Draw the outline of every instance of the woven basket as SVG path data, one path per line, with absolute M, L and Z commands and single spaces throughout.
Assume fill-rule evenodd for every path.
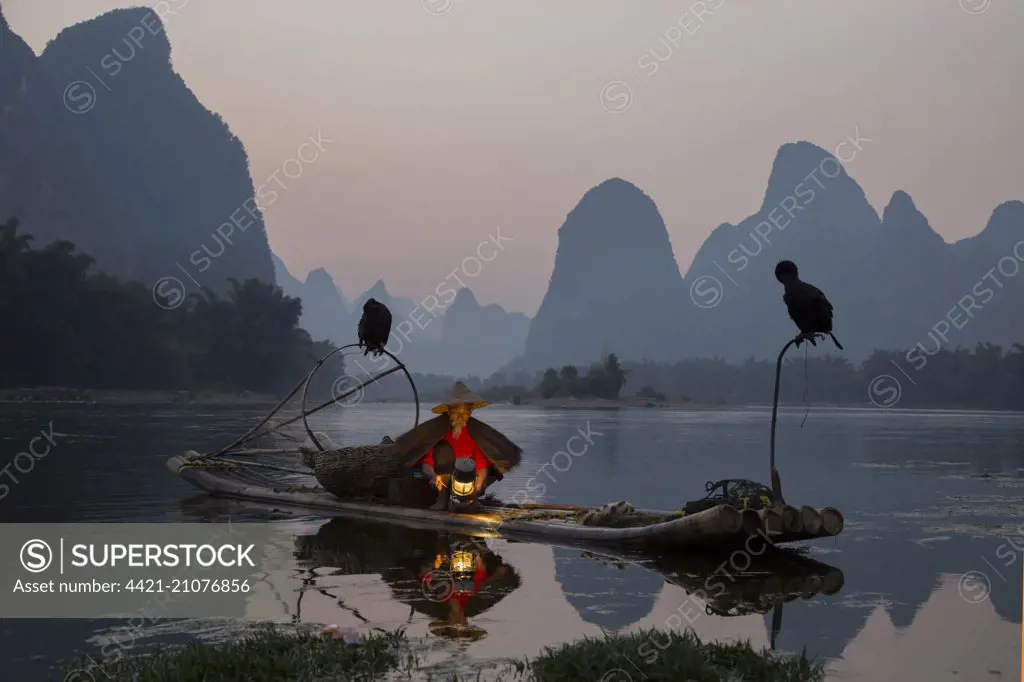
M 393 445 L 385 444 L 355 446 L 317 452 L 307 452 L 302 455 L 304 463 L 311 468 L 319 484 L 328 492 L 340 498 L 364 497 L 368 495 L 387 497 L 389 479 L 403 475 L 404 466 L 394 461 L 392 450 Z

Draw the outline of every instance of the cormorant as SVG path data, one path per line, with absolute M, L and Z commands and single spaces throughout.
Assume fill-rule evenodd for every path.
M 775 274 L 778 281 L 784 285 L 784 293 L 783 300 L 786 305 L 790 317 L 800 330 L 802 339 L 809 341 L 816 346 L 814 334 L 828 334 L 838 349 L 843 350 L 843 347 L 832 332 L 833 328 L 833 307 L 823 292 L 816 287 L 799 279 L 797 266 L 791 261 L 783 260 L 776 265 Z M 799 348 L 800 341 L 796 344 Z
M 387 307 L 374 299 L 370 297 L 363 306 L 363 313 L 358 325 L 359 348 L 364 348 L 364 356 L 373 351 L 375 357 L 379 357 L 383 352 L 390 334 L 392 319 L 391 313 Z

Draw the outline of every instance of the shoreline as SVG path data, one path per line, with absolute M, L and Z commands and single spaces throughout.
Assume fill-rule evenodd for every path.
M 259 394 L 246 391 L 139 389 L 77 389 L 60 387 L 56 388 L 0 388 L 0 405 L 120 405 L 203 406 L 274 406 L 282 397 L 275 394 Z M 771 403 L 745 403 L 660 401 L 631 397 L 618 400 L 561 398 L 524 399 L 518 406 L 510 401 L 495 401 L 492 405 L 510 408 L 524 407 L 538 409 L 611 411 L 627 409 L 657 409 L 675 412 L 696 412 L 742 410 L 771 410 Z M 840 409 L 902 412 L 913 411 L 948 412 L 973 412 L 1019 414 L 1024 411 L 1011 409 L 970 406 L 926 406 L 902 405 L 885 408 L 867 403 L 840 403 L 823 402 L 811 404 L 811 409 Z M 364 400 L 363 405 L 383 405 L 414 404 L 410 399 L 394 400 Z M 779 408 L 786 411 L 807 407 L 804 403 L 779 402 Z M 420 398 L 421 407 L 432 402 L 432 398 Z
M 274 395 L 253 393 L 245 391 L 201 390 L 127 389 L 80 389 L 56 387 L 52 388 L 0 388 L 0 404 L 36 405 L 47 404 L 92 405 L 250 405 L 275 404 L 280 398 Z

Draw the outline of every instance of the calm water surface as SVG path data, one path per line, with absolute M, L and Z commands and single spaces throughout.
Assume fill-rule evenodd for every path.
M 837 507 L 846 515 L 846 529 L 838 539 L 816 541 L 803 556 L 786 556 L 730 573 L 723 592 L 710 604 L 690 597 L 720 565 L 722 557 L 678 557 L 640 563 L 544 545 L 464 538 L 449 534 L 300 515 L 208 498 L 165 470 L 168 455 L 225 444 L 263 416 L 263 407 L 81 406 L 0 404 L 0 464 L 7 464 L 50 420 L 60 436 L 56 447 L 0 501 L 0 522 L 164 522 L 274 519 L 289 550 L 271 562 L 250 621 L 335 623 L 363 630 L 401 627 L 426 642 L 425 663 L 448 670 L 470 659 L 482 661 L 536 654 L 544 647 L 588 636 L 653 627 L 691 627 L 705 639 L 749 641 L 828 660 L 833 680 L 910 681 L 1019 679 L 1021 659 L 1022 555 L 1024 544 L 1024 414 L 813 409 L 802 426 L 803 409 L 780 414 L 778 452 L 784 490 L 790 503 Z M 493 406 L 478 415 L 524 447 L 524 464 L 493 489 L 505 500 L 526 489 L 532 500 L 587 505 L 625 498 L 645 508 L 671 508 L 704 495 L 705 480 L 738 477 L 767 481 L 768 411 L 556 410 Z M 81 652 L 96 654 L 117 622 L 106 620 L 2 620 L 0 624 L 0 680 L 59 680 L 54 665 Z M 316 424 L 339 443 L 368 443 L 411 426 L 411 410 L 398 404 L 338 408 Z M 441 599 L 420 583 L 438 556 L 462 550 L 479 560 L 477 592 L 457 604 Z M 226 639 L 252 624 L 244 622 L 176 621 L 157 625 L 138 645 Z M 451 623 L 469 623 L 474 638 L 451 639 Z M 591 435 L 572 442 L 578 457 L 556 455 L 580 431 Z

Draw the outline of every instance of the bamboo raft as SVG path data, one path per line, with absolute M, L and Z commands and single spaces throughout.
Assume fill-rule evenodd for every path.
M 844 516 L 834 508 L 795 507 L 784 502 L 774 460 L 775 407 L 773 408 L 771 458 L 772 489 L 767 504 L 756 510 L 726 498 L 706 498 L 678 511 L 639 510 L 629 526 L 582 518 L 594 509 L 556 505 L 515 505 L 493 500 L 479 512 L 468 514 L 392 504 L 380 494 L 400 470 L 391 459 L 388 438 L 379 444 L 339 448 L 311 428 L 307 418 L 395 372 L 402 371 L 410 385 L 416 405 L 414 426 L 419 423 L 419 397 L 407 368 L 385 349 L 384 353 L 396 364 L 337 396 L 332 385 L 332 398 L 315 407 L 306 408 L 312 378 L 331 356 L 357 346 L 350 344 L 327 353 L 263 420 L 225 448 L 204 454 L 192 450 L 166 461 L 170 471 L 212 496 L 299 509 L 328 516 L 358 518 L 480 535 L 563 544 L 663 551 L 696 548 L 731 548 L 748 546 L 755 537 L 773 545 L 833 537 L 843 532 Z M 317 487 L 298 486 L 260 474 L 259 468 L 317 479 Z M 300 413 L 277 424 L 270 420 L 301 392 Z M 283 456 L 304 462 L 305 471 L 259 461 L 261 456 Z M 307 442 L 283 430 L 301 420 Z M 275 437 L 275 448 L 253 448 L 252 442 Z M 289 444 L 280 443 L 281 438 L 293 441 Z
M 692 548 L 738 547 L 758 536 L 774 545 L 834 536 L 842 532 L 844 522 L 842 514 L 836 509 L 786 506 L 756 510 L 741 510 L 724 503 L 696 513 L 641 510 L 655 521 L 647 525 L 623 528 L 581 525 L 578 518 L 589 509 L 554 505 L 515 505 L 485 506 L 482 512 L 469 514 L 396 506 L 376 502 L 343 500 L 319 488 L 302 488 L 273 483 L 263 477 L 254 477 L 242 466 L 207 466 L 193 450 L 183 456 L 173 456 L 166 462 L 170 471 L 212 496 L 300 509 L 325 515 L 424 525 L 438 529 L 480 533 L 496 537 L 579 545 L 597 545 L 641 549 L 676 550 Z

